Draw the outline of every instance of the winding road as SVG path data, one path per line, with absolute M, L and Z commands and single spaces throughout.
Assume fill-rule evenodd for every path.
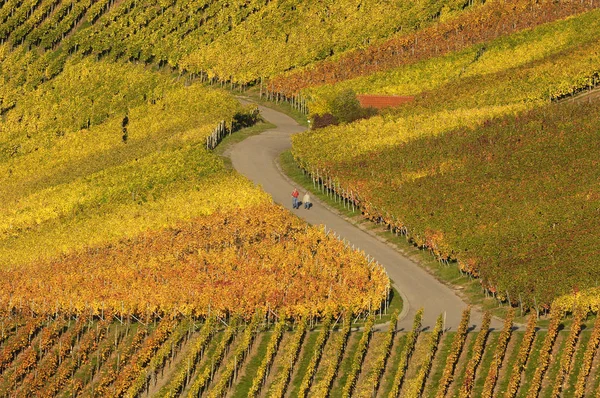
M 337 234 L 373 257 L 384 266 L 395 287 L 401 294 L 404 304 L 398 327 L 405 330 L 410 330 L 415 313 L 420 308 L 424 308 L 423 327 L 433 328 L 439 314 L 445 314 L 445 329 L 457 330 L 462 312 L 467 305 L 454 291 L 413 262 L 402 255 L 378 237 L 359 228 L 344 219 L 318 200 L 314 198 L 315 206 L 310 210 L 300 209 L 292 210 L 290 194 L 294 185 L 278 168 L 277 161 L 280 154 L 291 147 L 291 135 L 306 130 L 290 117 L 272 109 L 260 106 L 260 111 L 263 118 L 277 126 L 261 134 L 250 137 L 232 147 L 228 153 L 236 170 L 258 184 L 273 197 L 274 201 L 281 204 L 311 224 L 323 224 Z M 482 315 L 479 311 L 473 310 L 470 325 L 476 329 L 481 323 Z M 501 321 L 494 319 L 491 326 L 497 329 L 501 327 Z

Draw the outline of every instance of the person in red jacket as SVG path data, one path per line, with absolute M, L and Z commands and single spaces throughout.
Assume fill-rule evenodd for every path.
M 299 193 L 297 189 L 295 187 L 292 193 L 292 201 L 293 207 L 294 209 L 298 209 L 299 207 L 298 201 Z

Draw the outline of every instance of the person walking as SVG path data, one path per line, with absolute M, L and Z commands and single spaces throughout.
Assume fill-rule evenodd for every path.
M 292 193 L 292 201 L 293 207 L 294 209 L 298 209 L 299 207 L 298 201 L 299 193 L 297 189 L 295 187 Z
M 302 201 L 304 204 L 304 208 L 309 210 L 312 205 L 308 191 L 307 191 L 303 197 Z

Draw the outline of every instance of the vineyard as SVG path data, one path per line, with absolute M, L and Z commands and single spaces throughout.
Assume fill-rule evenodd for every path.
M 600 84 L 600 2 L 596 0 L 434 0 L 411 2 L 361 0 L 319 1 L 99 0 L 0 0 L 0 397 L 206 396 L 211 397 L 600 397 L 600 265 L 599 261 L 600 101 L 563 101 Z M 403 304 L 382 265 L 326 228 L 310 225 L 274 202 L 269 194 L 233 169 L 231 161 L 220 156 L 239 129 L 254 125 L 243 137 L 266 130 L 256 105 L 243 105 L 233 92 L 250 88 L 255 97 L 291 101 L 313 115 L 331 113 L 341 95 L 384 94 L 414 96 L 414 101 L 344 124 L 309 130 L 293 137 L 293 158 L 318 188 L 336 196 L 370 220 L 481 282 L 482 292 L 497 298 L 508 314 L 500 331 L 492 329 L 495 319 L 469 307 L 450 329 L 442 313 L 434 324 L 423 321 L 423 310 L 417 311 L 411 330 L 396 329 Z M 516 323 L 516 308 L 527 325 Z M 411 315 L 423 303 L 411 302 Z
M 471 80 L 472 84 L 489 81 L 486 77 L 497 78 L 502 77 L 502 87 L 509 85 L 502 72 L 514 73 L 521 69 L 520 84 L 528 89 L 520 91 L 510 86 L 511 95 L 498 95 L 493 91 L 484 91 L 478 95 L 476 104 L 485 103 L 491 97 L 503 103 L 560 98 L 582 89 L 600 83 L 600 78 L 594 76 L 598 73 L 597 60 L 587 63 L 585 57 L 596 51 L 600 17 L 600 11 L 592 11 L 578 16 L 545 24 L 513 34 L 504 36 L 445 55 L 426 58 L 402 67 L 361 76 L 331 84 L 305 88 L 301 91 L 302 95 L 311 99 L 309 105 L 312 113 L 321 114 L 328 113 L 327 100 L 350 88 L 357 93 L 373 93 L 393 95 L 426 95 L 431 92 L 435 97 L 462 86 L 461 80 Z M 441 102 L 428 101 L 425 106 L 449 107 L 448 101 L 455 102 L 455 98 L 448 96 Z M 471 106 L 465 97 L 461 95 L 459 106 Z M 558 63 L 563 71 L 552 70 Z
M 310 65 L 304 69 L 296 70 L 274 77 L 268 84 L 269 90 L 288 96 L 295 94 L 304 88 L 326 84 L 333 84 L 361 76 L 385 71 L 454 52 L 458 52 L 474 45 L 485 44 L 495 39 L 594 9 L 600 6 L 598 2 L 563 1 L 559 3 L 551 1 L 534 2 L 527 0 L 513 0 L 498 2 L 487 2 L 482 6 L 461 14 L 456 17 L 406 35 L 402 35 L 365 48 L 346 52 L 337 58 Z
M 598 83 L 598 11 L 590 12 L 491 42 L 473 63 L 460 69 L 460 61 L 476 55 L 475 48 L 460 54 L 424 61 L 393 73 L 409 81 L 412 86 L 425 88 L 412 102 L 374 117 L 350 124 L 312 130 L 293 138 L 293 154 L 298 163 L 322 186 L 337 193 L 360 208 L 366 217 L 384 223 L 391 232 L 404 235 L 418 247 L 427 248 L 443 263 L 455 262 L 463 272 L 480 278 L 482 287 L 502 301 L 538 311 L 546 310 L 554 298 L 566 293 L 596 286 L 599 277 L 594 222 L 598 206 L 597 188 L 598 170 L 594 156 L 598 144 L 597 103 L 548 105 L 549 99 L 559 97 L 582 85 L 587 87 Z M 565 34 L 555 48 L 545 45 L 564 30 Z M 453 68 L 456 74 L 445 81 L 442 76 Z M 372 82 L 387 81 L 383 74 Z M 517 55 L 526 52 L 530 58 L 524 57 Z
M 237 84 L 252 84 L 287 70 L 382 40 L 391 35 L 400 35 L 461 13 L 466 8 L 476 8 L 478 3 L 469 7 L 462 1 L 434 1 L 397 7 L 393 1 L 363 1 L 358 4 L 352 0 L 324 4 L 318 1 L 297 2 L 289 1 L 263 2 L 254 0 L 229 2 L 224 8 L 220 2 L 201 0 L 188 1 L 172 0 L 158 2 L 147 0 L 34 0 L 30 1 L 5 1 L 0 6 L 0 54 L 10 51 L 8 63 L 24 60 L 22 70 L 15 70 L 21 79 L 35 85 L 59 74 L 68 59 L 90 56 L 97 59 L 122 60 L 166 67 L 206 79 Z M 269 48 L 270 57 L 264 57 L 264 48 Z
M 0 393 L 4 396 L 121 396 L 295 397 L 299 396 L 330 397 L 483 397 L 594 396 L 600 389 L 599 361 L 600 323 L 596 318 L 595 324 L 584 307 L 577 307 L 574 313 L 565 318 L 563 310 L 553 312 L 547 329 L 538 329 L 536 317 L 531 316 L 524 330 L 513 331 L 513 313 L 509 313 L 500 332 L 489 330 L 489 313 L 478 331 L 470 331 L 470 309 L 465 310 L 460 326 L 455 332 L 445 332 L 441 315 L 434 330 L 422 330 L 421 311 L 416 314 L 411 331 L 396 331 L 397 313 L 393 314 L 387 326 L 373 327 L 377 316 L 353 317 L 346 314 L 326 315 L 316 324 L 311 317 L 290 318 L 260 311 L 250 318 L 209 316 L 203 317 L 181 315 L 175 318 L 153 317 L 138 321 L 133 314 L 123 316 L 107 311 L 94 316 L 37 316 L 24 309 L 5 312 L 1 320 Z

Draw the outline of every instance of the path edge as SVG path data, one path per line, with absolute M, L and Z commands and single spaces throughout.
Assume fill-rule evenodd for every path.
M 398 317 L 398 323 L 406 319 L 408 315 L 411 308 L 410 302 L 403 292 L 396 285 L 395 287 L 392 279 L 388 277 L 392 284 L 396 289 L 399 294 L 403 304 L 402 309 Z M 279 159 L 283 152 L 278 154 L 274 161 L 275 166 L 280 174 L 286 181 L 292 185 L 296 185 L 296 182 L 291 179 L 287 174 L 285 174 L 280 164 Z M 331 212 L 341 217 L 346 221 L 350 222 L 348 218 L 337 210 L 333 208 L 326 203 L 322 202 L 319 198 L 313 196 L 313 201 L 317 202 L 321 206 Z M 351 223 L 356 227 L 362 230 L 370 235 L 379 239 L 379 237 L 355 224 Z M 273 129 L 266 131 L 277 131 Z

